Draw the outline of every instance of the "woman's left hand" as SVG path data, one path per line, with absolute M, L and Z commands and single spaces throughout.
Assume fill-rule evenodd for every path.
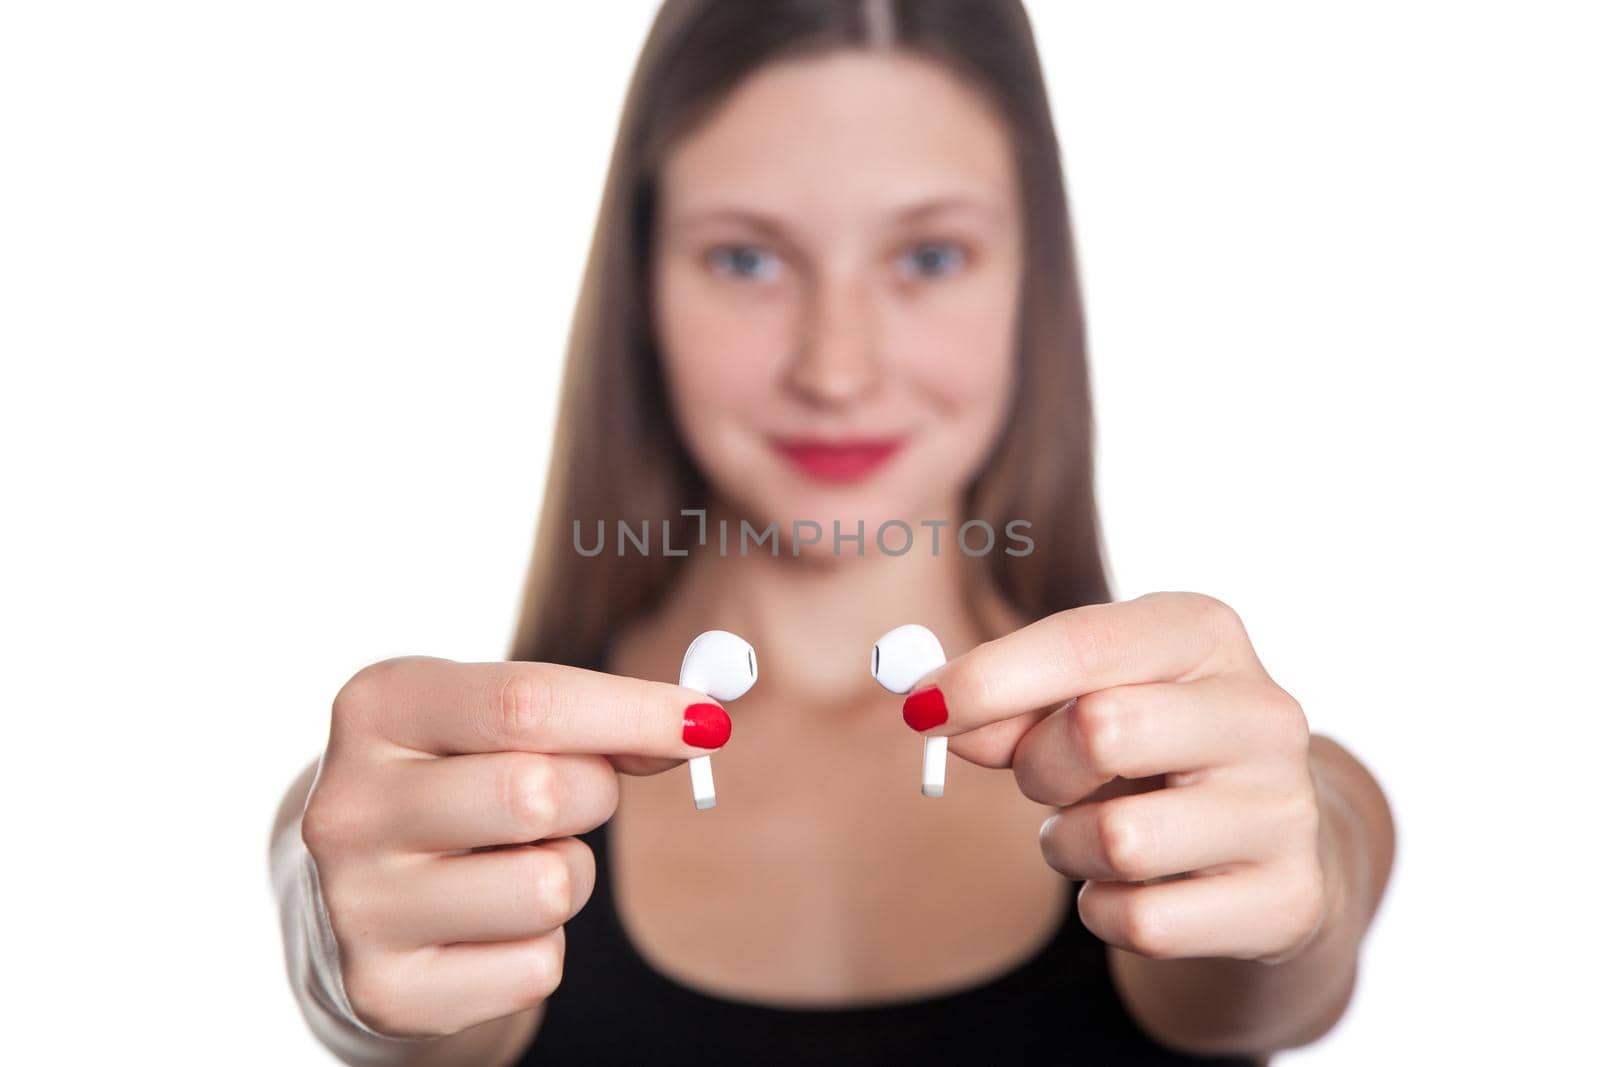
M 1235 611 L 1214 598 L 1192 593 L 1155 593 L 1132 600 L 1063 611 L 979 646 L 934 672 L 906 699 L 906 721 L 926 735 L 949 735 L 951 752 L 988 767 L 1011 767 L 1026 797 L 1059 808 L 1041 826 L 1040 843 L 1046 863 L 1069 878 L 1085 880 L 1077 902 L 1084 924 L 1108 943 L 1153 958 L 1224 956 L 1278 963 L 1297 954 L 1329 918 L 1331 887 L 1319 841 L 1319 799 L 1310 767 L 1308 723 L 1298 702 L 1267 676 Z

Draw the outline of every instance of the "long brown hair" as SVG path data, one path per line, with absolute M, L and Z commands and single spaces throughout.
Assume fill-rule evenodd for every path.
M 651 325 L 648 270 L 656 175 L 669 147 L 762 63 L 839 48 L 896 47 L 943 63 L 988 96 L 1007 121 L 1021 187 L 1026 249 L 1017 328 L 1018 385 L 1004 432 L 967 493 L 967 514 L 1001 531 L 1011 519 L 1028 519 L 1034 550 L 1024 557 L 988 552 L 982 572 L 1018 612 L 1030 618 L 1110 598 L 1093 489 L 1092 430 L 1083 312 L 1060 156 L 1029 21 L 1017 0 L 665 0 L 643 48 L 626 97 L 569 341 L 552 460 L 511 659 L 599 666 L 607 638 L 664 597 L 684 559 L 657 551 L 581 556 L 573 547 L 574 522 L 591 531 L 597 523 L 671 524 L 673 546 L 690 545 L 699 528 L 681 510 L 707 507 L 707 487 L 675 428 Z

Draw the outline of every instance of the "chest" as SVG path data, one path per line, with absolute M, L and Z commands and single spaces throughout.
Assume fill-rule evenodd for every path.
M 609 888 L 628 939 L 655 968 L 683 984 L 725 997 L 789 1006 L 841 1006 L 924 997 L 983 983 L 1029 957 L 1050 938 L 1066 913 L 1068 884 L 1039 857 L 1036 832 L 1048 810 L 1021 797 L 1006 775 L 952 761 L 947 798 L 925 799 L 894 776 L 841 773 L 838 781 L 794 789 L 768 781 L 759 801 L 730 794 L 712 811 L 696 812 L 684 802 L 676 774 L 624 780 L 621 806 L 608 828 Z

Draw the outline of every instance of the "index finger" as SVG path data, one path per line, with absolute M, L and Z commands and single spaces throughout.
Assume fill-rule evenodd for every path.
M 1235 668 L 1253 656 L 1236 614 L 1218 599 L 1195 593 L 1153 593 L 1123 602 L 1083 606 L 1059 612 L 980 645 L 929 674 L 905 700 L 906 722 L 930 736 L 958 734 L 1043 708 L 1057 706 L 1086 693 L 1122 685 L 1155 681 L 1182 681 Z
M 678 760 L 709 753 L 724 744 L 732 730 L 725 709 L 704 694 L 678 686 L 557 664 L 526 662 L 464 663 L 428 657 L 407 657 L 374 665 L 357 674 L 335 700 L 346 704 L 345 718 L 360 723 L 397 746 L 437 755 L 515 751 L 647 756 Z

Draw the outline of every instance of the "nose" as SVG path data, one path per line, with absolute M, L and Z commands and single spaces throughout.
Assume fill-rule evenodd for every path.
M 878 347 L 880 343 L 877 314 L 869 286 L 852 275 L 813 280 L 802 316 L 796 350 L 788 375 L 788 385 L 817 406 L 833 407 L 846 405 L 871 393 L 879 385 L 883 369 Z

